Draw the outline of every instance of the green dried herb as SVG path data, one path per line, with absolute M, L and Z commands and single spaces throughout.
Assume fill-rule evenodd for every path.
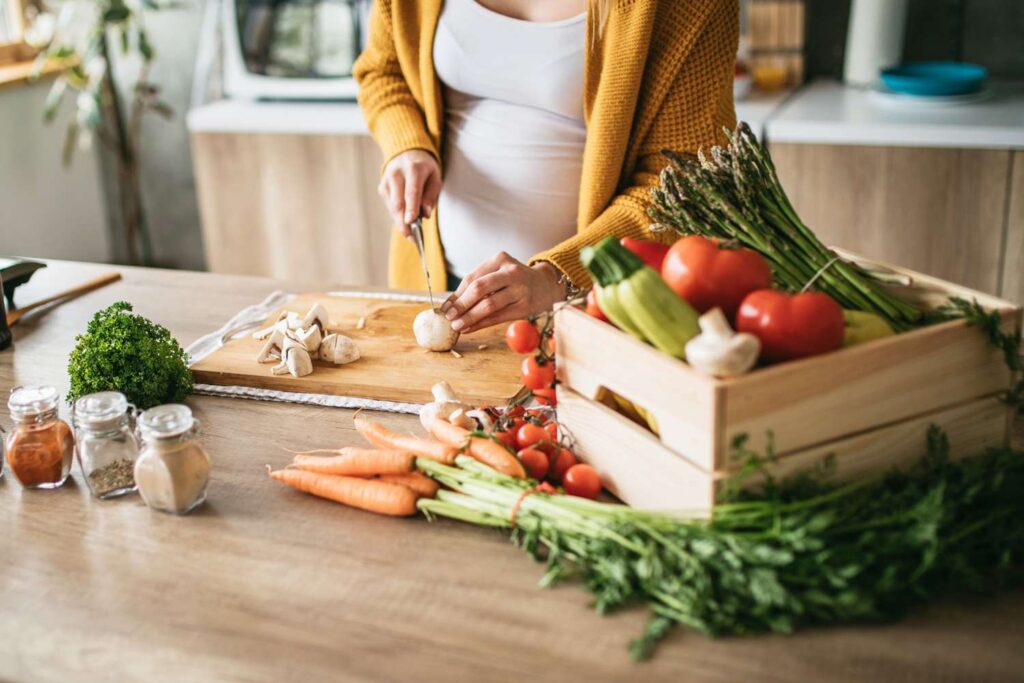
M 976 300 L 968 301 L 959 297 L 951 297 L 946 304 L 939 308 L 937 312 L 943 319 L 963 318 L 970 325 L 979 327 L 993 346 L 1000 350 L 1014 380 L 1013 384 L 1004 396 L 1005 402 L 1016 409 L 1019 413 L 1024 414 L 1024 359 L 1021 354 L 1022 333 L 1019 326 L 1010 332 L 1004 332 L 1002 328 L 1003 322 L 999 313 L 995 311 L 986 311 Z
M 164 403 L 181 401 L 193 391 L 193 382 L 187 355 L 167 329 L 133 313 L 131 304 L 121 301 L 96 313 L 88 325 L 86 333 L 76 337 L 76 345 L 69 358 L 70 389 L 66 399 L 70 402 L 89 393 L 112 390 L 120 391 L 140 410 Z

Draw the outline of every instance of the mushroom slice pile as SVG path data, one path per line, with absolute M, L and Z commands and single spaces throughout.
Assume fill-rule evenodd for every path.
M 326 308 L 318 303 L 314 303 L 304 317 L 292 312 L 282 312 L 278 319 L 270 326 L 254 333 L 253 338 L 265 341 L 256 359 L 260 363 L 277 363 L 272 369 L 272 374 L 279 375 L 288 373 L 295 377 L 301 377 L 313 373 L 313 360 L 320 359 L 340 365 L 356 361 L 360 356 L 359 349 L 351 339 L 343 335 L 326 331 L 330 324 Z

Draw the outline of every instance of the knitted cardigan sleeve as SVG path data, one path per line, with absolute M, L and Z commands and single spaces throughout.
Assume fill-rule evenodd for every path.
M 423 149 L 440 158 L 436 143 L 428 130 L 421 105 L 414 94 L 403 71 L 396 45 L 396 17 L 393 11 L 394 0 L 375 0 L 371 12 L 367 46 L 353 66 L 353 74 L 359 86 L 358 100 L 373 137 L 378 142 L 386 163 L 399 154 L 410 149 Z
M 647 214 L 651 188 L 658 184 L 660 172 L 667 162 L 660 152 L 667 148 L 686 154 L 695 154 L 699 149 L 723 142 L 723 127 L 735 128 L 736 122 L 732 91 L 738 36 L 738 10 L 734 2 L 723 1 L 716 4 L 693 47 L 685 57 L 647 134 L 640 144 L 636 163 L 630 173 L 624 175 L 618 193 L 600 215 L 579 233 L 531 259 L 531 263 L 547 260 L 579 287 L 590 286 L 590 276 L 580 263 L 579 252 L 584 246 L 596 244 L 609 235 L 666 240 L 671 236 L 657 237 L 648 231 L 650 220 Z M 656 36 L 651 45 L 651 55 L 658 49 L 657 43 L 670 36 Z

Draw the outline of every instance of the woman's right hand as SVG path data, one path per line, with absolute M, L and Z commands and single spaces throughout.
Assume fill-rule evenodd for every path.
M 418 149 L 413 149 L 402 153 L 391 159 L 385 167 L 379 186 L 378 191 L 395 223 L 405 238 L 410 236 L 408 225 L 420 216 L 429 217 L 435 208 L 441 187 L 441 171 L 438 162 L 431 153 Z

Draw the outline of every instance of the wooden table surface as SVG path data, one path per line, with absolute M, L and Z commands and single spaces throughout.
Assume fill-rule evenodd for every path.
M 859 681 L 1024 681 L 1024 591 L 985 600 L 949 601 L 919 609 L 899 624 L 810 630 L 797 635 L 712 640 L 678 629 L 647 664 L 631 664 L 625 646 L 645 623 L 642 609 L 602 618 L 591 610 L 586 592 L 572 585 L 546 590 L 536 587 L 543 571 L 500 532 L 447 521 L 395 520 L 351 510 L 288 490 L 267 480 L 263 464 L 285 464 L 284 444 L 298 449 L 360 443 L 347 410 L 196 396 L 188 400 L 202 423 L 213 470 L 207 505 L 191 515 L 179 518 L 149 511 L 137 496 L 110 501 L 91 499 L 76 463 L 71 481 L 57 492 L 24 491 L 8 471 L 0 485 L 0 681 L 232 681 L 463 680 Z M 15 349 L 0 353 L 0 396 L 17 384 L 47 382 L 67 390 L 66 361 L 74 339 L 97 309 L 124 298 L 139 312 L 165 325 L 185 345 L 281 284 L 264 279 L 125 268 L 123 281 L 27 320 L 15 328 Z M 109 267 L 54 261 L 17 294 L 23 304 L 106 271 Z M 414 416 L 378 415 L 383 422 L 402 429 L 416 429 Z

